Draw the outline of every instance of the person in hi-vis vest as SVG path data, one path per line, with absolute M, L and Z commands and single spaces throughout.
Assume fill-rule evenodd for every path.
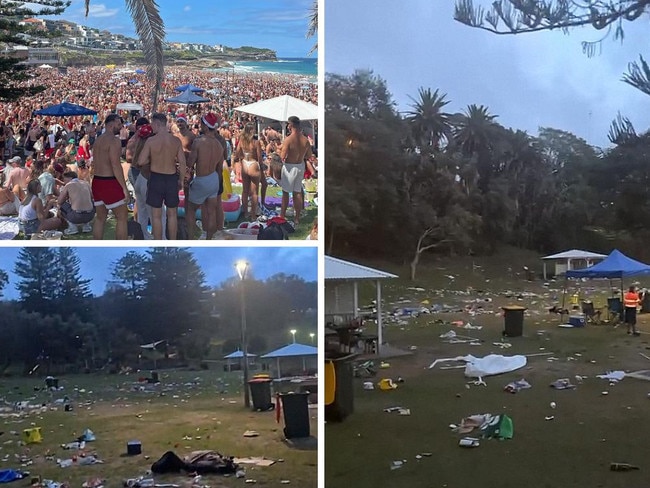
M 627 328 L 627 333 L 636 336 L 640 335 L 636 328 L 636 322 L 637 308 L 640 302 L 638 294 L 634 286 L 630 286 L 628 290 L 624 295 L 625 321 Z

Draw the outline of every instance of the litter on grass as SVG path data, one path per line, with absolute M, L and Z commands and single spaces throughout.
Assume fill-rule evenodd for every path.
M 485 414 L 476 414 L 462 419 L 459 425 L 455 426 L 452 430 L 457 433 L 466 434 L 478 429 L 481 437 L 488 438 L 511 439 L 514 434 L 514 425 L 512 419 L 508 416 L 504 414 L 499 415 Z
M 525 379 L 521 379 L 521 380 L 514 381 L 509 383 L 504 387 L 504 391 L 506 391 L 514 394 L 523 389 L 528 389 L 532 387 Z
M 605 374 L 599 375 L 596 376 L 599 378 L 608 380 L 611 382 L 617 382 L 622 380 L 626 375 L 627 374 L 623 371 L 618 370 L 616 371 L 610 371 Z
M 563 378 L 556 380 L 550 384 L 551 387 L 555 389 L 561 390 L 568 389 L 572 389 L 576 388 L 576 386 L 572 384 L 568 378 Z

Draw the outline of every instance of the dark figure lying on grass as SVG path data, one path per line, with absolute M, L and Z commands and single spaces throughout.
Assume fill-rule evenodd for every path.
M 174 452 L 170 451 L 166 452 L 161 458 L 152 465 L 151 470 L 154 474 L 175 473 L 183 471 L 193 474 L 232 474 L 237 472 L 238 465 L 233 462 L 233 457 L 227 457 L 222 455 L 215 451 L 206 450 L 194 451 L 183 459 L 179 458 Z

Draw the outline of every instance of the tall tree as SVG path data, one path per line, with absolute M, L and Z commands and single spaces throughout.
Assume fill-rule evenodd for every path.
M 60 15 L 70 4 L 70 0 L 35 0 L 30 2 L 14 1 L 4 1 L 0 3 L 0 44 L 25 45 L 25 40 L 17 35 L 25 32 L 27 28 L 18 24 L 26 17 L 31 17 L 49 15 Z M 42 91 L 46 88 L 31 81 L 28 72 L 28 66 L 20 63 L 21 59 L 10 56 L 0 56 L 0 101 L 11 101 L 26 96 L 30 96 Z
M 84 320 L 91 318 L 90 300 L 89 299 L 92 295 L 89 287 L 91 280 L 85 279 L 81 276 L 80 265 L 80 261 L 73 248 L 69 247 L 60 247 L 56 253 L 56 259 L 55 266 L 57 273 L 57 287 L 53 298 L 56 300 L 57 311 L 62 317 L 66 318 L 71 314 L 75 313 Z
M 54 300 L 56 296 L 58 287 L 56 261 L 56 252 L 53 248 L 37 247 L 26 247 L 19 251 L 14 269 L 14 273 L 21 278 L 17 285 L 21 303 L 26 311 L 34 311 L 46 314 L 54 310 Z
M 8 284 L 9 280 L 9 276 L 8 275 L 4 270 L 0 270 L 0 297 L 1 299 L 4 295 L 4 290 Z
M 411 97 L 412 102 L 411 109 L 408 113 L 406 119 L 410 126 L 410 128 L 423 162 L 429 159 L 433 153 L 439 151 L 442 143 L 448 142 L 451 138 L 451 130 L 450 115 L 442 110 L 449 102 L 446 98 L 446 94 L 440 94 L 437 88 L 433 93 L 430 88 L 425 89 L 420 87 L 417 100 Z
M 126 252 L 128 253 L 113 264 L 112 276 L 125 291 L 128 298 L 133 299 L 139 297 L 144 289 L 147 280 L 145 268 L 146 260 L 146 256 L 135 251 Z

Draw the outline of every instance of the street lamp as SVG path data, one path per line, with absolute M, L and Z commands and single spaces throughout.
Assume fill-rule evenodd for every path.
M 250 408 L 250 397 L 248 383 L 248 378 L 249 374 L 248 363 L 247 340 L 246 335 L 245 292 L 245 280 L 247 271 L 249 267 L 249 263 L 242 260 L 236 263 L 235 266 L 240 279 L 241 297 L 241 339 L 244 362 L 243 374 L 244 392 L 244 402 L 246 408 Z
M 297 331 L 296 329 L 291 329 L 290 331 L 291 335 L 292 333 L 293 343 L 297 342 L 295 340 L 295 335 Z
M 313 344 L 315 335 L 315 333 L 311 333 L 309 334 L 311 341 L 312 345 Z

